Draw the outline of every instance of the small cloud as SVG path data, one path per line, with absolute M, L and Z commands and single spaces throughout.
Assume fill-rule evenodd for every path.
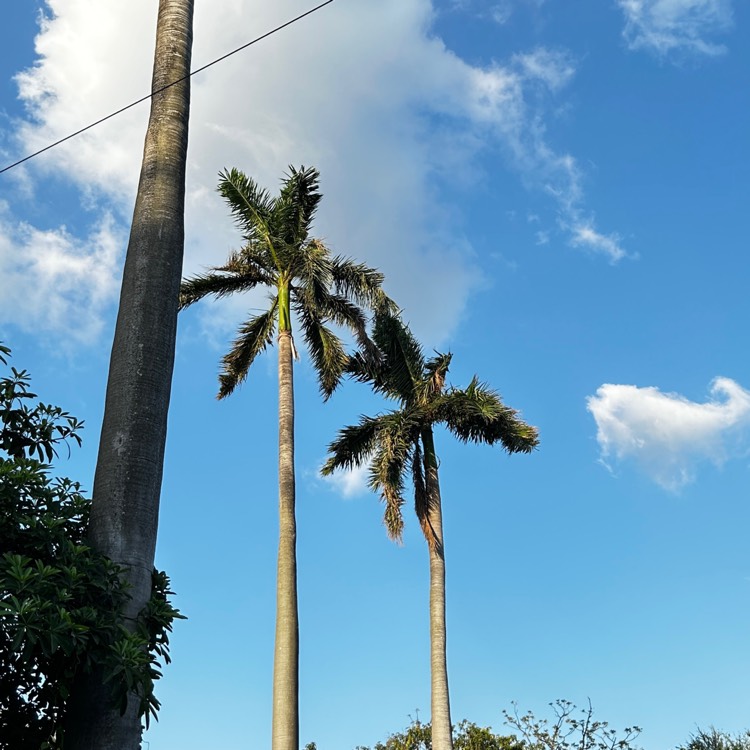
M 490 15 L 491 19 L 500 25 L 506 24 L 511 18 L 513 11 L 513 6 L 510 0 L 504 0 L 504 2 L 497 3 L 490 9 Z
M 666 490 L 675 491 L 694 481 L 698 464 L 708 461 L 720 467 L 727 459 L 746 453 L 746 429 L 750 424 L 750 393 L 730 378 L 718 377 L 710 385 L 710 399 L 704 403 L 693 402 L 678 394 L 661 392 L 658 388 L 608 384 L 602 385 L 593 396 L 587 398 L 587 407 L 598 424 L 597 438 L 603 463 L 609 467 L 608 461 L 613 458 L 617 461 L 632 461 L 654 481 Z
M 605 235 L 597 231 L 590 222 L 588 223 L 579 223 L 571 228 L 571 244 L 576 247 L 582 247 L 590 250 L 594 252 L 604 254 L 614 263 L 627 256 L 626 251 L 622 248 L 619 235 L 615 234 Z
M 331 475 L 322 478 L 336 493 L 345 498 L 352 498 L 364 494 L 369 491 L 367 486 L 368 474 L 368 470 L 367 466 L 362 466 L 346 471 L 338 471 Z
M 625 16 L 623 35 L 631 49 L 645 49 L 661 57 L 676 53 L 686 53 L 709 56 L 716 56 L 726 52 L 726 46 L 707 41 L 712 35 L 729 32 L 733 24 L 731 0 L 617 0 Z

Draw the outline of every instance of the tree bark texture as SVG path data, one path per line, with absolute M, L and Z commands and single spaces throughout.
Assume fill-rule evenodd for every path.
M 427 495 L 429 499 L 428 519 L 435 536 L 435 543 L 429 546 L 430 574 L 430 627 L 432 750 L 453 750 L 447 666 L 446 641 L 446 599 L 445 576 L 445 556 L 441 500 L 437 461 L 432 430 L 428 427 L 422 434 Z
M 290 330 L 281 330 L 278 341 L 279 415 L 279 540 L 277 576 L 277 601 L 273 688 L 272 750 L 299 750 L 298 674 L 299 670 L 299 633 L 297 595 L 295 495 L 294 444 L 294 408 L 292 339 Z
M 133 627 L 135 619 L 149 600 L 156 541 L 163 462 L 174 359 L 179 286 L 181 281 L 184 240 L 184 202 L 190 92 L 190 78 L 153 96 L 140 177 L 125 265 L 106 394 L 104 418 L 94 482 L 92 511 L 89 535 L 90 545 L 124 567 L 132 596 L 125 614 L 126 626 Z M 141 745 L 141 723 L 137 715 L 137 700 L 131 699 L 124 717 L 108 706 L 109 690 L 95 677 L 77 689 L 65 746 L 71 750 L 137 750 Z M 189 74 L 192 44 L 193 0 L 159 0 L 152 92 Z

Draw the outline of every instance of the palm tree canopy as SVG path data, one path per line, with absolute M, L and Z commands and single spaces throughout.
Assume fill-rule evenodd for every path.
M 271 304 L 265 312 L 251 317 L 240 326 L 230 351 L 223 359 L 218 398 L 228 396 L 245 378 L 255 358 L 273 343 L 275 332 L 292 331 L 292 310 L 296 316 L 319 378 L 320 388 L 325 398 L 329 397 L 340 381 L 348 360 L 341 341 L 329 324 L 351 329 L 362 351 L 372 353 L 374 347 L 366 332 L 367 321 L 362 309 L 393 309 L 393 304 L 382 290 L 383 275 L 374 269 L 341 256 L 333 256 L 321 240 L 310 237 L 311 226 L 322 195 L 319 189 L 319 173 L 315 168 L 290 167 L 278 195 L 273 197 L 252 179 L 236 169 L 220 173 L 219 192 L 227 202 L 244 243 L 240 250 L 232 252 L 226 263 L 184 280 L 180 290 L 180 310 L 209 295 L 219 298 L 263 286 L 271 289 Z
M 370 383 L 374 389 L 399 403 L 399 408 L 373 417 L 362 416 L 358 424 L 344 428 L 329 446 L 329 457 L 321 471 L 326 476 L 339 469 L 350 469 L 369 463 L 369 486 L 381 495 L 386 507 L 384 521 L 388 535 L 397 540 L 401 537 L 403 526 L 402 516 L 404 477 L 410 471 L 415 493 L 415 509 L 426 536 L 431 542 L 431 535 L 426 523 L 429 502 L 424 471 L 426 453 L 430 453 L 433 426 L 441 423 L 461 441 L 501 445 L 508 453 L 531 452 L 538 444 L 538 431 L 520 419 L 518 412 L 504 404 L 498 394 L 475 377 L 465 389 L 446 387 L 446 378 L 451 360 L 451 354 L 436 353 L 434 357 L 426 360 L 421 347 L 406 324 L 391 312 L 379 312 L 375 317 L 372 337 L 380 353 L 378 360 L 359 353 L 349 359 L 347 370 L 355 379 Z

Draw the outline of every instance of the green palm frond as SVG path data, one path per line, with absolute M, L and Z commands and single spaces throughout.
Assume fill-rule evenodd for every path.
M 315 316 L 311 315 L 305 307 L 299 307 L 298 312 L 304 337 L 308 347 L 319 382 L 321 392 L 325 400 L 332 395 L 338 385 L 345 370 L 348 359 L 341 340 Z
M 216 267 L 216 270 L 259 279 L 259 282 L 271 286 L 275 286 L 278 273 L 273 260 L 265 244 L 256 241 L 247 243 L 240 251 L 232 251 L 224 265 Z
M 331 294 L 324 298 L 321 308 L 325 313 L 325 317 L 340 326 L 349 329 L 354 336 L 359 347 L 359 353 L 370 361 L 377 360 L 379 356 L 379 351 L 374 343 L 370 338 L 367 331 L 367 319 L 362 309 L 343 296 L 336 294 Z
M 296 293 L 306 306 L 323 310 L 325 306 L 325 301 L 330 293 L 332 283 L 330 253 L 324 244 L 318 240 L 313 239 L 305 245 L 295 264 L 295 277 L 298 282 L 296 289 Z
M 276 312 L 279 298 L 274 298 L 270 309 L 264 313 L 250 319 L 239 328 L 238 336 L 233 343 L 230 351 L 222 360 L 222 371 L 219 377 L 220 387 L 218 398 L 223 399 L 232 393 L 238 385 L 245 380 L 249 369 L 256 357 L 272 344 L 276 320 Z
M 318 205 L 322 198 L 319 188 L 319 173 L 317 169 L 302 166 L 299 170 L 290 165 L 289 171 L 282 184 L 282 188 L 274 206 L 272 223 L 275 235 L 288 247 L 298 248 L 306 240 Z
M 474 377 L 466 389 L 452 389 L 441 397 L 435 405 L 434 417 L 436 421 L 443 422 L 456 437 L 465 442 L 493 444 L 500 443 L 508 453 L 531 452 L 538 444 L 538 430 L 520 419 L 518 411 L 505 405 L 498 394 Z
M 404 503 L 403 493 L 405 472 L 410 462 L 420 425 L 413 419 L 413 415 L 406 411 L 393 411 L 379 417 L 380 427 L 377 436 L 377 447 L 370 463 L 369 484 L 374 490 L 379 492 L 386 506 L 384 514 L 384 522 L 389 537 L 396 541 L 400 541 L 403 527 L 402 507 Z
M 395 314 L 397 310 L 395 303 L 383 292 L 382 287 L 384 276 L 381 272 L 364 264 L 357 264 L 351 259 L 336 255 L 331 264 L 331 271 L 336 292 L 352 299 L 358 304 L 373 310 Z
M 416 400 L 416 385 L 422 380 L 425 364 L 422 348 L 407 325 L 397 316 L 380 312 L 375 315 L 372 337 L 385 359 L 386 364 L 382 371 L 383 379 L 382 391 L 406 404 Z
M 378 434 L 381 429 L 381 417 L 370 418 L 362 416 L 359 424 L 346 427 L 339 431 L 337 439 L 328 446 L 329 457 L 320 472 L 325 476 L 329 476 L 337 470 L 351 470 L 363 465 L 374 451 Z
M 196 275 L 182 281 L 179 294 L 179 309 L 181 310 L 209 295 L 219 298 L 231 295 L 236 292 L 249 291 L 259 284 L 267 283 L 266 277 L 253 271 L 240 275 L 225 272 L 226 267 L 214 268 L 210 273 Z
M 254 241 L 268 242 L 270 237 L 270 222 L 272 218 L 275 201 L 266 190 L 259 187 L 255 181 L 237 169 L 233 168 L 229 171 L 225 170 L 219 174 L 220 180 L 218 187 L 218 191 L 226 201 L 238 227 L 242 232 L 245 240 Z

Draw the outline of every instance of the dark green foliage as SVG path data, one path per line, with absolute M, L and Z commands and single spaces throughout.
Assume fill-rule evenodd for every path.
M 642 730 L 638 726 L 626 727 L 623 731 L 623 737 L 618 737 L 617 732 L 609 727 L 607 722 L 595 720 L 593 716 L 593 710 L 590 703 L 587 709 L 579 709 L 568 700 L 559 699 L 549 704 L 555 716 L 550 722 L 546 719 L 537 719 L 530 711 L 520 716 L 515 705 L 512 714 L 503 710 L 506 723 L 519 733 L 524 746 L 530 750 L 636 750 L 632 743 Z
M 709 730 L 703 730 L 699 728 L 695 732 L 684 745 L 680 745 L 676 750 L 750 750 L 750 730 L 736 736 L 734 736 L 711 727 Z
M 30 390 L 28 373 L 10 368 L 10 375 L 0 379 L 0 750 L 35 750 L 61 747 L 66 705 L 75 676 L 80 670 L 103 669 L 112 687 L 112 699 L 123 709 L 132 690 L 139 698 L 146 722 L 160 707 L 153 693 L 153 682 L 160 677 L 159 658 L 168 664 L 168 636 L 173 620 L 182 616 L 169 604 L 169 581 L 165 574 L 154 571 L 152 598 L 132 633 L 118 625 L 119 614 L 128 597 L 117 566 L 84 544 L 90 505 L 81 492 L 80 485 L 68 479 L 50 477 L 50 464 L 60 446 L 79 442 L 82 424 L 61 409 L 40 403 Z M 0 345 L 0 363 L 7 366 L 8 348 Z
M 481 727 L 471 722 L 465 720 L 453 727 L 453 742 L 454 750 L 524 750 L 524 745 L 514 737 L 495 734 L 490 727 Z M 402 732 L 392 734 L 384 743 L 378 742 L 371 750 L 432 750 L 431 724 L 414 721 Z M 360 746 L 355 750 L 369 750 L 371 749 Z

